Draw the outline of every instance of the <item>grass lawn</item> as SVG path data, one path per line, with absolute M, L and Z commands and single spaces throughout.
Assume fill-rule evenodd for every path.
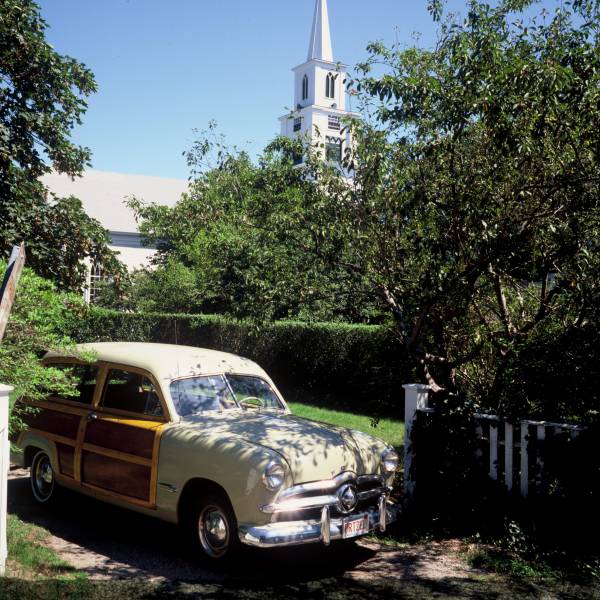
M 324 408 L 300 403 L 288 402 L 288 404 L 293 413 L 298 416 L 330 424 L 359 430 L 379 438 L 392 445 L 397 449 L 400 449 L 404 442 L 404 422 L 390 419 L 381 419 L 378 423 L 374 424 L 371 417 L 357 414 Z
M 43 544 L 50 535 L 45 529 L 21 520 L 16 515 L 8 514 L 7 519 L 8 563 L 7 568 L 7 576 L 18 577 L 29 580 L 45 579 L 51 577 L 66 581 L 73 580 L 85 579 L 86 575 L 73 568 L 70 564 L 63 560 L 52 550 Z

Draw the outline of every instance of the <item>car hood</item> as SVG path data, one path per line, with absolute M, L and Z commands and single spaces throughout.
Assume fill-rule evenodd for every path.
M 184 423 L 189 427 L 193 427 L 196 433 L 202 432 L 201 436 L 221 440 L 234 437 L 276 451 L 286 460 L 292 472 L 294 484 L 330 478 L 344 471 L 351 471 L 359 474 L 373 474 L 379 472 L 381 454 L 388 447 L 383 441 L 361 432 L 333 426 L 291 415 L 261 412 L 237 411 L 223 412 L 225 413 L 196 415 L 185 418 Z

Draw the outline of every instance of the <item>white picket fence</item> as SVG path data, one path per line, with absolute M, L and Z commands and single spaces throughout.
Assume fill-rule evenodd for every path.
M 549 436 L 569 435 L 574 440 L 585 427 L 571 424 L 542 421 L 522 420 L 516 423 L 511 423 L 496 415 L 484 414 L 476 414 L 477 434 L 480 444 L 474 451 L 481 457 L 487 454 L 489 463 L 489 476 L 494 480 L 502 479 L 508 490 L 512 491 L 518 481 L 518 491 L 522 497 L 528 496 L 532 485 L 539 488 L 544 468 L 542 457 L 530 442 L 535 439 L 542 444 Z M 413 459 L 409 441 L 412 424 L 418 412 L 432 412 L 429 402 L 429 386 L 420 384 L 404 385 L 405 393 L 405 463 L 404 467 L 406 493 L 411 494 L 414 490 L 415 483 L 410 476 L 410 469 Z

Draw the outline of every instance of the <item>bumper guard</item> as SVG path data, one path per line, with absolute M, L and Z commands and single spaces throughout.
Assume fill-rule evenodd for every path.
M 330 541 L 343 539 L 344 523 L 368 515 L 369 521 L 369 531 L 361 535 L 377 531 L 385 531 L 387 525 L 397 520 L 399 513 L 399 507 L 389 502 L 384 494 L 379 499 L 378 506 L 343 518 L 331 518 L 329 506 L 323 506 L 320 520 L 305 520 L 271 523 L 261 526 L 243 525 L 239 526 L 239 537 L 242 543 L 257 547 L 265 548 L 298 545 L 317 542 L 321 542 L 325 545 L 329 545 Z

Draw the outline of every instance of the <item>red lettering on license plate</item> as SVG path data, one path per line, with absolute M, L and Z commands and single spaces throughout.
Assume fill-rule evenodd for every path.
M 343 528 L 343 538 L 348 538 L 355 537 L 360 535 L 367 534 L 369 530 L 369 519 L 368 514 L 359 518 L 351 520 L 345 522 Z

